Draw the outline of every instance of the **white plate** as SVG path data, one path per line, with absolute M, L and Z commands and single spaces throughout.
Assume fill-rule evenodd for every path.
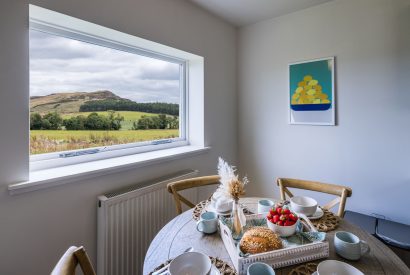
M 324 211 L 319 207 L 317 207 L 316 211 L 312 216 L 308 216 L 309 219 L 314 220 L 321 218 L 324 214 Z
M 221 275 L 220 271 L 215 267 L 217 266 L 212 265 L 212 269 L 211 270 L 210 275 Z
M 208 212 L 214 212 L 218 214 L 218 215 L 225 216 L 231 215 L 231 211 L 222 212 L 218 212 L 213 206 L 213 205 L 209 203 L 205 208 L 204 210 Z

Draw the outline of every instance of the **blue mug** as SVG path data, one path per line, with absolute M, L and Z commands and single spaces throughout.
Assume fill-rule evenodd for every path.
M 247 275 L 275 275 L 275 272 L 271 266 L 267 264 L 261 262 L 257 262 L 250 265 L 249 266 L 247 270 Z
M 340 256 L 346 259 L 351 260 L 358 260 L 365 254 L 370 253 L 370 248 L 368 244 L 352 233 L 344 231 L 339 231 L 335 233 L 334 240 L 334 245 L 336 253 Z
M 200 219 L 197 223 L 197 225 L 196 227 L 198 231 L 203 233 L 210 234 L 214 233 L 217 231 L 218 225 L 218 217 L 217 213 L 213 212 L 205 212 L 200 215 Z

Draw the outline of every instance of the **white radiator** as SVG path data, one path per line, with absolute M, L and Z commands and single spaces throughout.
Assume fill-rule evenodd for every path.
M 97 275 L 135 275 L 142 274 L 143 263 L 145 255 L 151 241 L 162 227 L 176 215 L 175 205 L 174 200 L 171 194 L 167 192 L 166 187 L 167 183 L 178 180 L 194 177 L 198 175 L 198 171 L 192 170 L 186 170 L 151 181 L 141 183 L 137 185 L 98 197 L 98 229 L 97 252 Z M 193 201 L 197 200 L 197 189 L 186 190 L 184 195 Z

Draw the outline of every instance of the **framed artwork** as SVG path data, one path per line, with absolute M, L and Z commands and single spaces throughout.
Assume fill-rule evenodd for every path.
M 334 68 L 335 57 L 329 57 L 327 58 L 317 59 L 289 64 L 289 114 L 290 124 L 325 125 L 335 125 L 335 107 Z

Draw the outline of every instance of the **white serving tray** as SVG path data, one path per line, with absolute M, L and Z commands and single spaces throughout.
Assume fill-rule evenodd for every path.
M 329 257 L 329 243 L 326 241 L 322 241 L 301 245 L 294 246 L 268 252 L 250 255 L 245 257 L 241 257 L 238 252 L 238 250 L 232 237 L 231 231 L 228 226 L 224 224 L 220 219 L 219 221 L 219 228 L 221 237 L 231 259 L 239 275 L 246 275 L 247 269 L 249 265 L 255 262 L 263 262 L 273 267 L 274 269 L 306 262 Z M 248 215 L 246 220 L 263 218 L 264 215 L 255 214 L 253 215 Z M 312 228 L 305 227 L 305 229 L 313 231 Z

